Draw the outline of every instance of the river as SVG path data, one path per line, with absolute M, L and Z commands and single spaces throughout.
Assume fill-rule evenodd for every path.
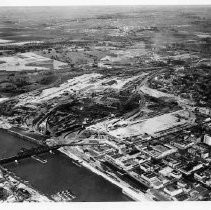
M 42 155 L 42 158 L 46 159 L 47 163 L 43 164 L 31 158 L 26 159 L 22 160 L 18 163 L 11 163 L 4 166 L 21 178 L 28 181 L 31 185 L 33 187 L 48 196 L 56 193 L 63 190 L 69 189 L 78 197 L 73 201 L 88 201 L 92 202 L 105 201 L 130 201 L 131 199 L 124 195 L 120 189 L 109 182 L 103 178 L 95 174 L 84 167 L 80 167 L 74 164 L 70 158 L 59 152 L 58 154 L 49 154 Z M 8 133 L 0 131 L 0 158 L 4 157 L 8 157 L 16 154 L 22 148 L 29 148 L 38 146 L 32 143 L 21 139 Z

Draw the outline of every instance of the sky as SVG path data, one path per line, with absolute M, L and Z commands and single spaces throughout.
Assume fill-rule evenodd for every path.
M 0 0 L 0 6 L 56 6 L 75 5 L 209 5 L 211 4 L 211 0 Z

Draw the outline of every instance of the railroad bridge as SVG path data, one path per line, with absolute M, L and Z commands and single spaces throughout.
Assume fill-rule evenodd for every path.
M 105 145 L 105 142 L 104 144 L 96 143 L 87 143 L 83 144 L 79 143 L 77 144 L 72 143 L 68 144 L 63 144 L 52 146 L 40 146 L 35 148 L 29 149 L 23 149 L 15 155 L 7 158 L 0 159 L 0 164 L 5 164 L 20 160 L 22 159 L 29 158 L 34 155 L 37 155 L 45 153 L 52 151 L 54 151 L 62 147 L 67 146 L 79 146 L 94 145 L 92 146 L 99 145 Z

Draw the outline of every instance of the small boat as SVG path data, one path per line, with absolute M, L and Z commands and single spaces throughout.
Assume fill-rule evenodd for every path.
M 118 174 L 122 176 L 125 174 L 125 173 L 118 171 L 117 172 Z
M 74 164 L 80 167 L 81 167 L 81 164 L 79 164 L 83 162 L 82 161 L 80 162 L 76 160 L 71 162 L 73 162 L 73 164 Z
M 56 154 L 51 150 L 48 152 L 51 154 Z
M 41 158 L 35 155 L 31 156 L 32 158 L 42 163 L 47 163 L 47 160 Z

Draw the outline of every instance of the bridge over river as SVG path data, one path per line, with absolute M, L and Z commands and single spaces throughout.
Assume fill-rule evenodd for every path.
M 29 149 L 25 149 L 17 153 L 18 154 L 7 158 L 4 158 L 0 159 L 0 164 L 5 164 L 9 163 L 23 159 L 31 157 L 35 155 L 37 155 L 45 153 L 52 151 L 54 151 L 62 147 L 69 146 L 93 146 L 97 145 L 97 146 L 101 145 L 105 145 L 105 142 L 104 144 L 96 143 L 86 143 L 82 144 L 76 143 L 72 143 L 68 144 L 63 144 L 51 146 L 40 146 L 35 148 Z
M 64 191 L 70 189 L 77 197 L 72 201 L 79 202 L 85 201 L 88 202 L 129 201 L 132 201 L 127 195 L 123 194 L 121 189 L 105 179 L 82 166 L 75 165 L 73 160 L 58 150 L 54 147 L 55 154 L 51 154 L 50 152 L 43 153 L 39 159 L 48 161 L 44 164 L 40 161 L 36 161 L 32 156 L 23 160 L 20 164 L 16 164 L 14 161 L 7 164 L 3 164 L 3 167 L 13 173 L 22 180 L 26 181 L 36 190 L 50 197 L 58 192 Z M 9 157 L 16 156 L 23 148 L 30 149 L 39 147 L 36 141 L 27 141 L 18 135 L 14 135 L 10 133 L 6 132 L 0 130 L 0 160 L 4 158 Z M 48 152 L 53 147 L 46 148 Z M 96 142 L 83 142 L 86 143 L 98 143 Z M 73 143 L 83 143 L 74 141 Z M 59 144 L 57 148 L 61 147 Z M 62 147 L 67 145 L 61 145 Z M 36 138 L 39 140 L 39 137 Z

